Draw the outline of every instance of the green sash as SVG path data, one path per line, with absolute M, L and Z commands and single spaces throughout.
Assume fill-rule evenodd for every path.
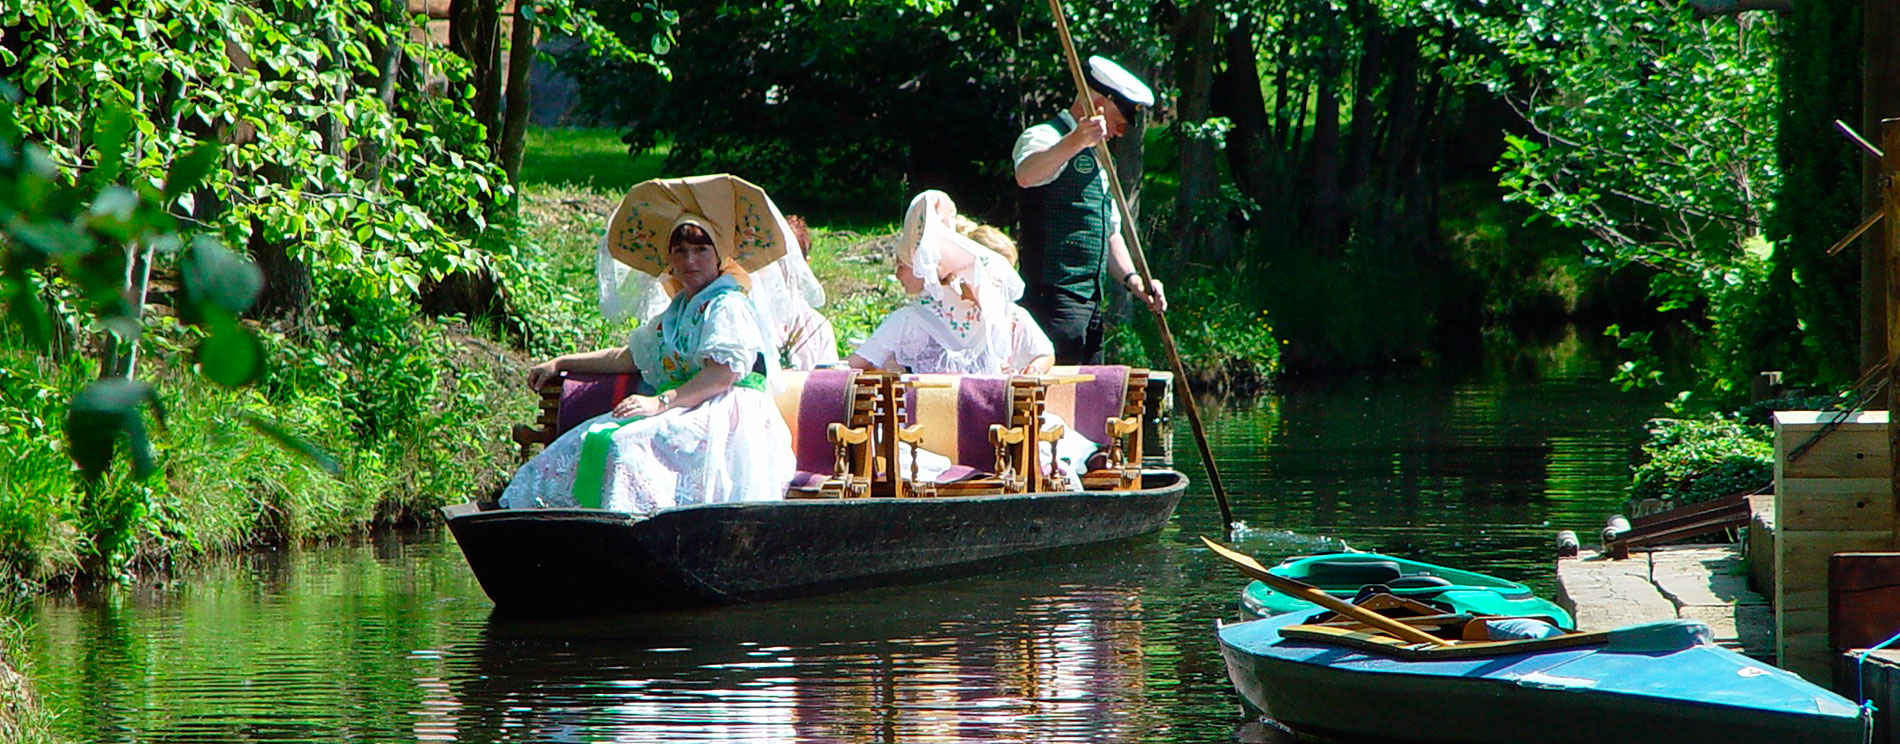
M 584 433 L 572 492 L 576 502 L 580 507 L 597 509 L 601 507 L 604 472 L 612 445 L 612 434 L 621 427 L 641 420 L 646 417 L 636 416 L 623 419 L 608 419 L 590 425 Z M 751 372 L 734 382 L 733 386 L 765 392 L 766 388 L 764 374 Z M 659 386 L 655 394 L 662 394 L 679 387 L 684 381 Z

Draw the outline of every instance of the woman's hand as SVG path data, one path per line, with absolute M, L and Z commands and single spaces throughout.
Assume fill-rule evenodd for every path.
M 638 395 L 633 395 L 623 399 L 614 407 L 612 412 L 615 417 L 622 418 L 628 418 L 637 416 L 646 417 L 657 415 L 666 409 L 667 403 L 659 397 Z
M 542 388 L 560 377 L 559 358 L 540 363 L 530 368 L 527 373 L 527 385 L 530 391 L 538 392 Z

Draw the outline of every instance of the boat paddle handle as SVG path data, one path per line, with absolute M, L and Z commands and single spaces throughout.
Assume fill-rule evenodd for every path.
M 1323 607 L 1407 641 L 1441 647 L 1454 645 L 1452 641 L 1440 638 L 1371 610 L 1355 606 L 1303 581 L 1274 574 L 1249 555 L 1234 550 L 1203 536 L 1202 541 L 1218 556 L 1239 568 L 1241 572 L 1268 585 L 1278 591 Z

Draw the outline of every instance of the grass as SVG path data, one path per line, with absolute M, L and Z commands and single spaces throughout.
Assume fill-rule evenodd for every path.
M 670 152 L 670 143 L 663 142 L 653 148 L 635 155 L 630 154 L 618 130 L 602 128 L 553 128 L 531 127 L 528 132 L 520 179 L 523 186 L 537 185 L 544 186 L 569 185 L 587 187 L 613 193 L 623 193 L 638 182 L 663 175 L 660 168 Z
M 54 744 L 60 741 L 54 733 L 55 726 L 52 714 L 40 703 L 24 673 L 31 673 L 32 669 L 17 669 L 12 665 L 19 656 L 14 652 L 25 645 L 25 626 L 13 618 L 13 612 L 0 615 L 0 744 Z

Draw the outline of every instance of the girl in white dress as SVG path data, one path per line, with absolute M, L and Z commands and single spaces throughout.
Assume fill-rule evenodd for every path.
M 956 231 L 957 215 L 954 203 L 941 191 L 929 190 L 912 199 L 895 257 L 896 276 L 912 300 L 890 313 L 848 359 L 852 367 L 920 373 L 981 374 L 1040 374 L 1053 363 L 1053 348 L 1045 333 L 1015 301 L 1021 298 L 1024 284 L 1006 258 Z
M 912 199 L 894 259 L 896 275 L 912 301 L 893 311 L 848 359 L 852 367 L 927 374 L 1040 374 L 1048 371 L 1054 360 L 1052 343 L 1026 311 L 1017 304 L 1024 287 L 1009 258 L 964 234 L 958 222 L 975 233 L 976 224 L 960 218 L 949 195 L 931 189 Z M 1096 445 L 1055 416 L 1044 413 L 1044 426 L 1065 425 L 1065 434 L 1052 449 L 1049 460 L 1072 490 L 1081 490 L 1080 471 Z M 939 454 L 920 449 L 916 454 L 919 477 L 931 479 L 951 468 L 950 460 Z M 909 470 L 910 447 L 899 447 L 900 468 Z M 1013 249 L 1004 236 L 999 248 Z
M 796 468 L 790 434 L 765 385 L 776 364 L 770 332 L 746 294 L 747 275 L 701 216 L 685 212 L 677 218 L 667 244 L 668 285 L 675 290 L 666 311 L 634 331 L 627 347 L 566 355 L 530 368 L 527 381 L 533 390 L 564 372 L 639 372 L 658 394 L 630 396 L 618 402 L 610 412 L 573 428 L 518 471 L 501 498 L 503 507 L 586 506 L 645 515 L 670 507 L 698 503 L 780 499 Z

